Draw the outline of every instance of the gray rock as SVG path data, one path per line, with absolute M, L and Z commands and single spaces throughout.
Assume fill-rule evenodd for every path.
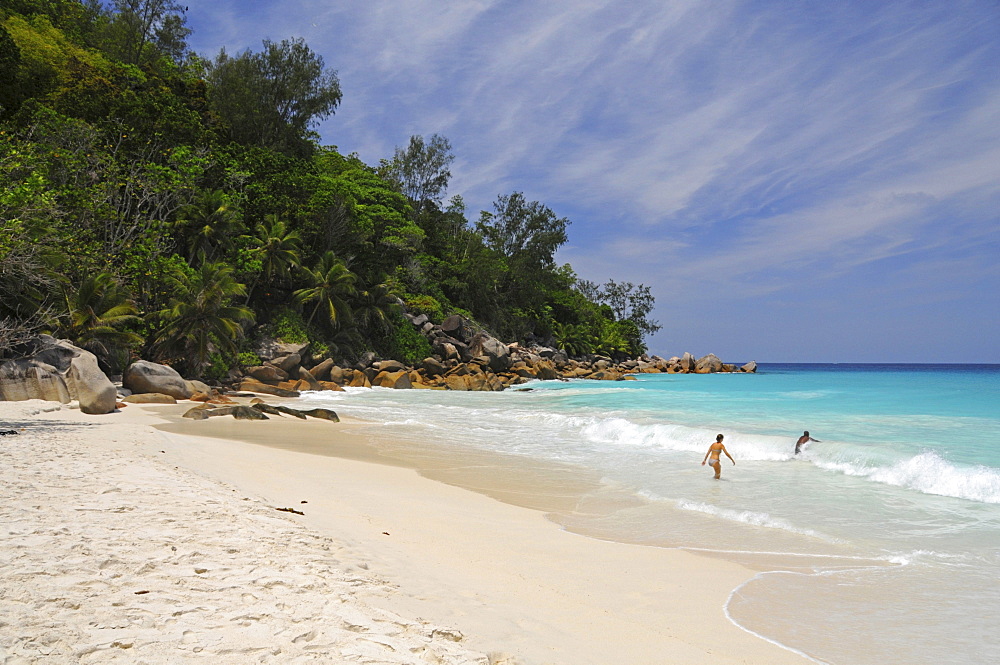
M 489 359 L 489 367 L 495 372 L 502 372 L 508 370 L 511 365 L 511 357 L 509 347 L 493 337 L 483 332 L 475 334 L 469 346 L 470 353 L 476 356 L 480 355 L 485 356 Z
M 446 369 L 443 363 L 432 357 L 428 357 L 423 360 L 420 366 L 428 376 L 439 376 L 445 373 Z
M 322 361 L 310 369 L 310 372 L 316 380 L 321 381 L 333 380 L 330 373 L 335 364 L 333 360 L 329 358 L 322 360 Z
M 471 335 L 471 328 L 467 321 L 460 315 L 456 314 L 448 317 L 440 324 L 440 328 L 447 334 L 466 344 L 469 342 Z
M 251 367 L 246 369 L 247 375 L 261 382 L 280 382 L 288 379 L 288 373 L 280 368 L 270 364 Z
M 298 378 L 303 381 L 309 384 L 309 390 L 318 391 L 323 389 L 323 388 L 309 370 L 301 367 L 298 370 Z
M 200 381 L 196 380 L 187 380 L 188 387 L 192 390 L 192 394 L 200 393 L 207 394 L 212 394 L 212 388 L 206 384 Z
M 42 399 L 64 403 L 77 399 L 81 412 L 89 414 L 102 414 L 114 411 L 117 401 L 117 390 L 112 382 L 99 368 L 95 355 L 64 340 L 57 340 L 47 335 L 40 335 L 35 346 L 39 349 L 27 357 L 8 361 L 0 365 L 0 400 L 15 401 L 30 399 Z
M 291 415 L 297 418 L 304 420 L 306 419 L 306 415 L 299 410 L 293 409 L 289 407 L 269 405 L 269 404 L 262 402 L 257 402 L 252 404 L 252 408 L 256 409 L 264 413 L 275 415 L 280 415 L 284 414 Z
M 685 352 L 678 362 L 683 372 L 694 372 L 697 361 L 692 354 Z
M 694 372 L 701 374 L 708 373 L 716 373 L 723 370 L 723 363 L 718 357 L 710 353 L 697 360 Z
M 262 383 L 251 378 L 246 378 L 240 383 L 239 390 L 242 392 L 249 392 L 265 394 L 269 394 L 281 397 L 299 397 L 300 393 L 297 391 L 284 389 Z
M 292 354 L 296 354 L 302 357 L 308 347 L 308 343 L 288 343 L 282 342 L 272 339 L 263 339 L 255 350 L 256 354 L 263 360 L 269 361 Z
M 193 393 L 188 383 L 171 367 L 143 360 L 134 363 L 127 368 L 123 376 L 123 386 L 129 389 L 134 393 L 143 393 L 152 392 L 170 395 L 178 399 L 188 399 Z
M 316 408 L 302 411 L 305 415 L 320 419 L 328 420 L 334 422 L 341 422 L 338 416 L 333 410 L 322 408 Z
M 122 402 L 136 404 L 176 404 L 177 400 L 173 396 L 157 393 L 142 393 L 140 394 L 133 394 L 122 398 Z
M 289 354 L 272 359 L 270 363 L 284 371 L 290 376 L 294 376 L 301 362 L 302 358 L 299 353 L 291 353 Z
M 244 405 L 236 405 L 205 409 L 204 411 L 208 417 L 224 416 L 229 415 L 233 416 L 236 420 L 266 420 L 270 419 L 259 410 L 253 407 Z

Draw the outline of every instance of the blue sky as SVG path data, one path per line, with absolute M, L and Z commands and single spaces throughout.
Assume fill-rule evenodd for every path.
M 715 353 L 729 362 L 1000 362 L 1000 4 L 996 0 L 900 2 L 867 0 L 830 2 L 469 0 L 264 1 L 189 2 L 190 45 L 202 55 L 261 48 L 261 40 L 302 37 L 340 77 L 344 103 L 318 129 L 324 142 L 374 165 L 415 134 L 447 136 L 456 155 L 449 195 L 463 195 L 472 221 L 500 195 L 519 190 L 571 220 L 568 242 L 556 256 L 585 279 L 631 281 L 652 286 L 662 330 L 650 340 L 650 351 L 663 355 Z

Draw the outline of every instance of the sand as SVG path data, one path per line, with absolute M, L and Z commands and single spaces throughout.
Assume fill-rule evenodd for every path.
M 227 421 L 227 436 L 246 439 L 263 436 L 291 443 L 284 450 L 236 440 L 160 431 L 153 426 L 176 421 L 185 407 L 130 406 L 118 413 L 92 417 L 49 402 L 0 402 L 0 430 L 24 427 L 17 436 L 0 437 L 0 663 L 410 663 L 608 664 L 803 663 L 811 661 L 737 628 L 724 614 L 728 596 L 756 573 L 739 565 L 686 552 L 603 541 L 564 531 L 539 512 L 421 476 L 412 469 L 383 463 L 363 443 L 378 434 L 377 425 L 276 419 L 265 422 Z M 344 457 L 304 453 L 312 446 L 324 446 Z M 183 431 L 199 432 L 192 421 Z

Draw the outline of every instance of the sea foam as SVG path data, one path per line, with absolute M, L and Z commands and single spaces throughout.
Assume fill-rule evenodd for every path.
M 1000 470 L 986 466 L 960 467 L 949 462 L 936 453 L 929 451 L 889 465 L 873 466 L 856 462 L 816 462 L 817 466 L 828 470 L 841 472 L 847 475 L 864 477 L 872 481 L 914 490 L 927 494 L 939 495 L 992 504 L 1000 504 Z

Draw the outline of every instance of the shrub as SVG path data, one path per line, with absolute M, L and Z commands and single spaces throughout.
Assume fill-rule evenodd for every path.
M 237 359 L 239 366 L 244 367 L 252 367 L 259 366 L 262 362 L 260 357 L 256 354 L 252 352 L 242 352 L 238 354 Z
M 282 308 L 275 313 L 271 320 L 274 336 L 283 342 L 296 344 L 301 343 L 307 343 L 309 340 L 306 324 L 300 313 L 288 308 Z
M 204 370 L 203 374 L 206 379 L 220 381 L 228 377 L 231 366 L 230 361 L 217 352 L 214 352 L 209 355 L 209 364 Z
M 385 354 L 409 365 L 414 365 L 430 355 L 432 351 L 431 347 L 427 340 L 414 328 L 410 322 L 398 314 L 391 319 L 391 328 L 385 339 L 385 346 L 383 350 Z
M 424 314 L 432 321 L 440 322 L 444 317 L 443 311 L 440 302 L 432 296 L 426 295 L 406 296 L 405 301 L 407 308 L 411 313 Z

